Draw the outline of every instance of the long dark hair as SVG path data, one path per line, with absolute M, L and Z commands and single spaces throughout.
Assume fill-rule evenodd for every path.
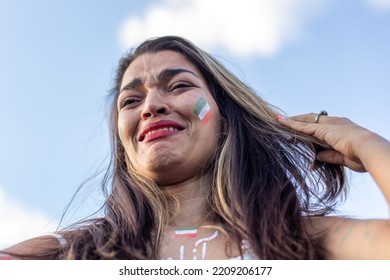
M 61 231 L 68 244 L 56 253 L 51 252 L 50 257 L 72 259 L 159 259 L 159 244 L 163 226 L 172 215 L 174 199 L 166 194 L 150 179 L 142 177 L 133 169 L 118 135 L 117 124 L 118 115 L 116 103 L 124 73 L 134 59 L 145 53 L 153 53 L 164 50 L 170 50 L 181 54 L 198 68 L 206 80 L 208 87 L 220 109 L 222 126 L 219 143 L 211 170 L 213 178 L 208 199 L 209 211 L 214 220 L 223 225 L 234 241 L 247 240 L 255 254 L 261 259 L 322 259 L 328 256 L 322 244 L 322 234 L 314 235 L 307 232 L 305 223 L 310 220 L 306 216 L 323 216 L 331 211 L 344 188 L 344 169 L 340 166 L 324 164 L 313 172 L 308 171 L 317 151 L 327 148 L 314 138 L 296 133 L 279 125 L 277 121 L 279 110 L 262 99 L 250 88 L 239 80 L 212 56 L 185 39 L 174 36 L 166 36 L 148 40 L 124 56 L 119 63 L 111 92 L 110 128 L 112 143 L 112 152 L 111 163 L 106 176 L 107 199 L 104 206 L 105 210 L 104 217 L 90 220 L 73 230 Z

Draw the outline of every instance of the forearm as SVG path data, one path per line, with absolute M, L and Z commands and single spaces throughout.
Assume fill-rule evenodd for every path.
M 390 142 L 378 135 L 374 133 L 370 133 L 365 136 L 366 139 L 364 140 L 359 148 L 359 157 L 365 168 L 370 174 L 380 188 L 390 206 Z

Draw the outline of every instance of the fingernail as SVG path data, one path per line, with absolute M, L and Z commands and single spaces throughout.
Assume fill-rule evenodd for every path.
M 277 115 L 278 120 L 284 120 L 287 118 L 284 116 L 279 114 L 278 117 Z

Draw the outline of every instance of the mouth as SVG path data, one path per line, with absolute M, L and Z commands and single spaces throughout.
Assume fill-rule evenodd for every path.
M 185 129 L 184 128 L 184 127 L 173 121 L 158 121 L 148 125 L 143 129 L 138 138 L 138 141 L 143 142 L 147 142 L 176 134 Z

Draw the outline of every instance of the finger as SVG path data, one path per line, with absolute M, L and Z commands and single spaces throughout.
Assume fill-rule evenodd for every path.
M 318 152 L 316 158 L 318 161 L 330 164 L 343 165 L 345 165 L 344 158 L 344 157 L 341 153 L 334 150 L 326 150 Z
M 8 254 L 4 253 L 0 253 L 0 260 L 12 260 L 12 257 Z
M 315 131 L 316 131 L 316 127 L 314 123 L 312 123 L 304 121 L 304 119 L 298 120 L 292 118 L 297 118 L 298 116 L 295 117 L 291 118 L 280 118 L 279 116 L 279 123 L 298 132 L 301 132 L 308 135 L 314 135 Z
M 318 169 L 325 163 L 329 164 L 342 165 L 340 161 L 342 161 L 342 159 L 340 159 L 337 151 L 331 150 L 323 150 L 325 151 L 318 152 L 318 153 L 309 170 L 312 172 Z M 343 156 L 340 153 L 341 157 Z
M 309 114 L 298 115 L 290 117 L 288 119 L 300 122 L 309 123 L 314 123 L 316 118 L 318 114 L 313 113 L 309 113 Z
M 341 153 L 334 150 L 326 150 L 319 152 L 317 155 L 317 161 L 320 161 L 325 163 L 332 164 L 342 165 L 347 167 L 357 172 L 366 172 L 366 170 L 364 166 L 360 161 L 352 160 L 344 156 Z

